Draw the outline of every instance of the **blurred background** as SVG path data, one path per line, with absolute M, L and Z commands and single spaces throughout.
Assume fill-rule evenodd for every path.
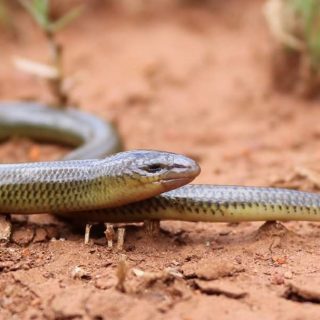
M 199 161 L 202 171 L 196 183 L 278 186 L 310 191 L 320 191 L 320 107 L 319 103 L 320 15 L 320 0 L 72 0 L 0 0 L 0 100 L 37 101 L 61 108 L 70 105 L 91 113 L 115 124 L 127 149 L 161 149 L 185 154 Z M 319 319 L 320 283 L 318 279 L 320 259 L 320 231 L 318 222 L 253 223 L 227 224 L 173 222 L 161 222 L 162 232 L 155 240 L 136 226 L 127 227 L 124 252 L 108 250 L 103 232 L 93 237 L 90 245 L 83 245 L 83 233 L 76 233 L 71 224 L 63 224 L 48 216 L 32 215 L 26 223 L 15 221 L 11 244 L 0 246 L 0 318 L 13 319 L 207 319 L 264 319 Z M 64 147 L 15 138 L 0 145 L 0 163 L 57 159 L 69 151 Z M 124 293 L 117 290 L 117 281 L 128 271 L 125 285 L 129 291 Z M 128 257 L 128 269 L 122 261 L 124 254 Z
M 196 182 L 216 183 L 273 185 L 287 179 L 303 165 L 317 169 L 320 156 L 320 128 L 318 124 L 320 109 L 318 104 L 319 82 L 318 71 L 320 55 L 319 23 L 319 3 L 313 0 L 271 0 L 267 1 L 249 0 L 224 2 L 215 0 L 192 1 L 96 0 L 88 1 L 0 0 L 0 100 L 33 100 L 48 103 L 73 105 L 113 122 L 120 132 L 127 149 L 139 148 L 160 149 L 187 154 L 200 162 L 203 172 Z M 65 153 L 65 149 L 49 146 L 36 146 L 32 143 L 13 141 L 2 146 L 0 157 L 7 161 L 53 159 Z

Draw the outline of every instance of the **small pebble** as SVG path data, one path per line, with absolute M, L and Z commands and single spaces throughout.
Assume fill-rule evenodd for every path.
M 34 236 L 35 233 L 33 229 L 28 227 L 24 227 L 26 228 L 21 228 L 17 230 L 14 231 L 11 238 L 14 243 L 18 245 L 26 245 L 30 243 L 33 240 Z
M 37 243 L 38 242 L 43 242 L 47 240 L 47 233 L 45 229 L 43 228 L 36 228 L 35 233 L 35 235 L 33 239 L 33 242 Z
M 275 256 L 277 257 L 272 257 L 273 262 L 279 265 L 282 265 L 287 263 L 287 258 L 285 257 L 279 257 Z
M 89 273 L 81 267 L 80 266 L 76 266 L 71 272 L 71 277 L 75 279 L 90 279 L 91 277 Z
M 8 218 L 4 215 L 0 215 L 0 240 L 5 242 L 9 241 L 11 235 L 12 227 L 10 219 L 6 219 Z
M 242 264 L 242 260 L 241 255 L 240 257 L 239 255 L 235 257 L 235 261 L 239 264 Z
M 271 283 L 276 285 L 280 285 L 284 284 L 284 276 L 282 274 L 276 273 L 275 273 L 272 278 L 271 281 Z
M 288 279 L 292 279 L 293 275 L 291 271 L 286 271 L 284 274 L 284 278 Z

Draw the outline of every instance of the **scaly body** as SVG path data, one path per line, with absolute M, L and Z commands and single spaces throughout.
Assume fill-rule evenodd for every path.
M 171 189 L 181 186 L 191 181 L 200 171 L 198 165 L 192 160 L 180 155 L 165 152 L 142 150 L 137 150 L 118 153 L 102 160 L 77 160 L 31 163 L 0 165 L 0 212 L 4 213 L 13 212 L 17 213 L 70 212 L 78 210 L 86 210 L 118 206 L 135 201 L 148 198 Z
M 189 185 L 167 192 L 155 197 L 120 207 L 82 212 L 74 213 L 73 217 L 77 217 L 77 220 L 101 222 L 137 222 L 147 220 L 170 220 L 216 222 L 263 221 L 278 220 L 299 220 L 320 221 L 320 196 L 316 194 L 285 189 L 257 187 L 227 186 L 203 185 Z M 72 218 L 72 216 L 67 214 L 61 214 L 67 218 Z
M 193 185 L 181 187 L 192 180 L 199 172 L 199 168 L 194 161 L 182 156 L 170 153 L 151 151 L 133 151 L 121 153 L 102 160 L 74 160 L 72 159 L 99 158 L 121 150 L 120 140 L 111 125 L 97 118 L 74 109 L 59 110 L 31 103 L 5 103 L 0 106 L 0 139 L 5 139 L 13 135 L 22 135 L 41 140 L 68 144 L 78 148 L 65 157 L 68 161 L 46 162 L 31 164 L 0 165 L 0 213 L 14 212 L 27 213 L 52 212 L 75 220 L 113 222 L 125 222 L 151 220 L 221 221 L 282 220 L 309 220 L 320 221 L 320 195 L 283 189 L 233 186 Z M 173 190 L 162 194 L 158 194 L 169 190 Z

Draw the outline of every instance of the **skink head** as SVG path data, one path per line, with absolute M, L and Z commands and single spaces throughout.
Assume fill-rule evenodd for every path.
M 138 151 L 133 151 L 133 155 L 135 158 L 131 165 L 131 169 L 134 174 L 140 176 L 143 181 L 162 185 L 164 191 L 166 191 L 177 188 L 192 181 L 200 172 L 200 168 L 195 161 L 185 156 L 173 153 L 158 151 Z
M 148 198 L 173 189 L 177 188 L 190 182 L 200 173 L 200 167 L 195 161 L 185 156 L 173 153 L 160 151 L 142 150 L 134 150 L 117 154 L 112 157 L 114 163 L 113 166 L 115 168 L 113 172 L 119 186 L 119 190 L 124 190 L 123 199 L 131 198 L 131 201 L 136 201 Z M 124 204 L 122 201 L 120 204 Z

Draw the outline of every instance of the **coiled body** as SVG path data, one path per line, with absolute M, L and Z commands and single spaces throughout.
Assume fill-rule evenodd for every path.
M 92 115 L 80 111 L 73 108 L 61 109 L 57 109 L 40 104 L 34 103 L 8 102 L 0 103 L 0 140 L 4 140 L 12 136 L 18 136 L 29 137 L 38 141 L 51 142 L 67 145 L 76 148 L 76 149 L 65 156 L 64 160 L 98 159 L 113 154 L 122 150 L 121 140 L 112 125 Z
M 0 164 L 0 213 L 17 213 L 70 212 L 118 206 L 140 200 L 145 199 L 188 183 L 200 172 L 199 167 L 193 160 L 178 154 L 158 151 L 137 150 L 117 153 L 103 159 L 93 160 L 71 160 L 33 163 L 9 164 Z M 71 144 L 79 147 L 65 158 L 75 159 L 96 158 L 112 153 L 120 148 L 120 141 L 109 124 L 105 124 L 102 120 L 73 109 L 59 110 L 40 105 L 8 103 L 0 106 L 0 138 L 4 139 L 14 134 L 29 136 L 29 137 Z
M 73 220 L 111 222 L 128 222 L 148 220 L 177 220 L 219 222 L 269 220 L 320 220 L 320 195 L 283 189 L 234 186 L 192 185 L 183 186 L 191 181 L 200 171 L 195 162 L 183 156 L 164 152 L 150 151 L 133 151 L 120 153 L 102 160 L 74 160 L 87 158 L 91 159 L 113 154 L 121 149 L 120 140 L 112 126 L 95 117 L 73 109 L 59 110 L 40 105 L 24 103 L 0 103 L 0 139 L 5 139 L 13 135 L 23 135 L 39 140 L 68 144 L 77 148 L 65 157 L 65 161 L 19 164 L 0 165 L 0 213 L 10 213 L 14 212 L 25 213 L 51 212 Z

